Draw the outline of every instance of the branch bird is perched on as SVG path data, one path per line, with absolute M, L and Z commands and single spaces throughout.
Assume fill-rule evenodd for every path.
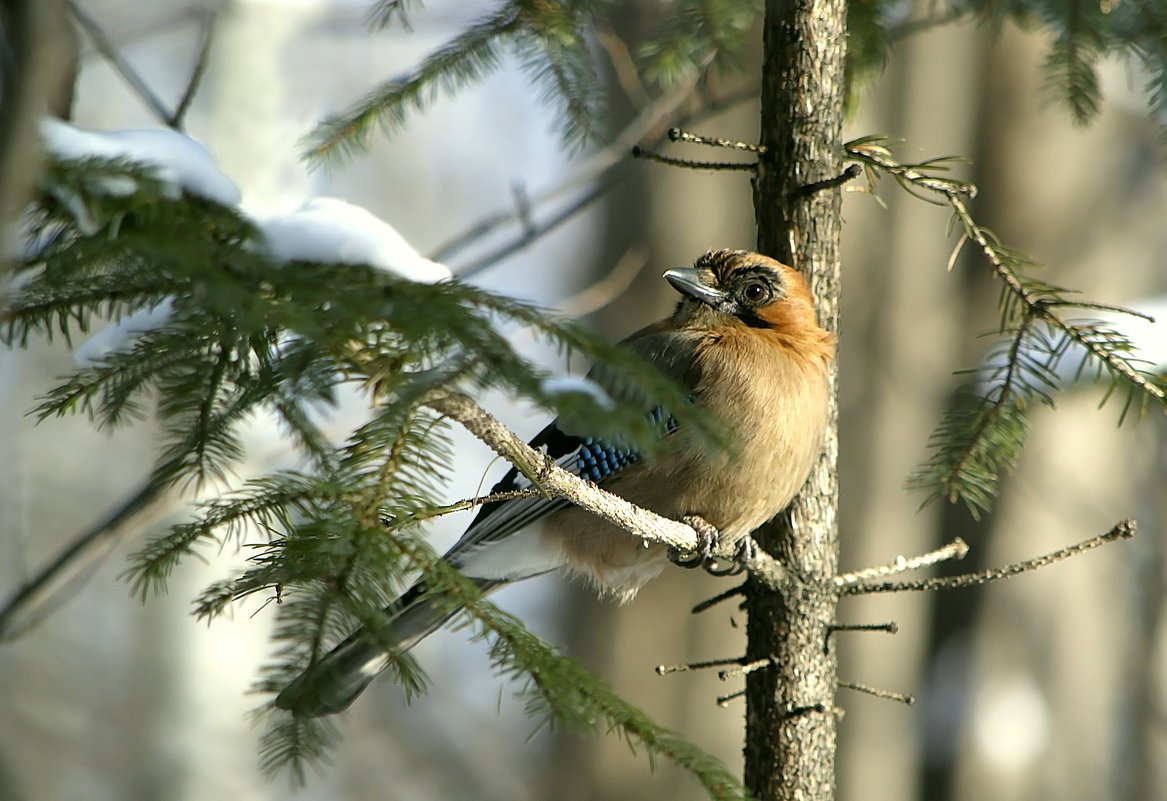
M 670 269 L 663 275 L 682 296 L 672 316 L 631 335 L 624 343 L 691 390 L 691 397 L 714 413 L 728 430 L 733 446 L 728 452 L 710 451 L 669 420 L 661 420 L 666 452 L 651 461 L 601 442 L 569 435 L 553 423 L 531 441 L 561 466 L 595 481 L 605 489 L 669 518 L 694 520 L 699 530 L 715 527 L 723 543 L 749 543 L 748 534 L 784 509 L 802 486 L 822 446 L 828 411 L 828 368 L 834 352 L 834 338 L 817 325 L 811 296 L 800 273 L 772 259 L 746 251 L 716 250 L 699 257 L 693 268 Z M 560 568 L 585 577 L 602 592 L 626 601 L 666 566 L 669 554 L 662 545 L 650 545 L 562 499 L 529 497 L 486 504 L 445 558 L 487 593 L 499 586 Z M 342 712 L 389 663 L 380 639 L 362 628 L 288 684 L 275 703 L 297 715 L 314 716 Z M 387 631 L 401 649 L 409 649 L 452 617 L 457 610 L 434 600 L 418 583 L 387 609 Z M 530 486 L 513 468 L 493 492 Z

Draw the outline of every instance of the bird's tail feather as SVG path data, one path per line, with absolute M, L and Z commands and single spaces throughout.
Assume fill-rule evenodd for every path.
M 275 699 L 276 706 L 291 711 L 295 716 L 314 717 L 338 713 L 348 708 L 366 687 L 389 666 L 391 659 L 384 649 L 385 636 L 376 637 L 363 627 L 348 638 L 286 686 Z M 386 637 L 396 641 L 395 649 L 407 651 L 451 618 L 461 609 L 425 592 L 416 584 L 394 606 L 385 610 L 395 615 L 385 624 Z M 481 592 L 488 592 L 502 582 L 476 579 Z

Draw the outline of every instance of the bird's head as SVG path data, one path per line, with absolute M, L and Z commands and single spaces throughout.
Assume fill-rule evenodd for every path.
M 673 268 L 664 273 L 664 277 L 683 297 L 674 316 L 675 324 L 714 330 L 729 326 L 771 330 L 779 334 L 794 335 L 810 331 L 821 332 L 817 325 L 811 296 L 804 278 L 793 268 L 761 254 L 737 250 L 713 250 L 699 257 L 692 268 Z

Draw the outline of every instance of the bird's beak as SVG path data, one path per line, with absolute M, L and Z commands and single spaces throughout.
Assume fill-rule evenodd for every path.
M 678 292 L 717 309 L 722 308 L 728 299 L 725 293 L 710 287 L 703 282 L 699 271 L 693 268 L 674 268 L 665 272 L 663 276 Z

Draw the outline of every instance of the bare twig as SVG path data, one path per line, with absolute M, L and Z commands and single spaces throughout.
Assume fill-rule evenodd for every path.
M 690 82 L 650 104 L 621 133 L 612 143 L 587 160 L 572 176 L 542 192 L 533 194 L 530 199 L 532 207 L 537 208 L 588 186 L 588 190 L 557 216 L 552 223 L 541 225 L 533 232 L 524 231 L 508 245 L 455 270 L 460 277 L 467 277 L 489 268 L 581 211 L 630 174 L 632 164 L 626 157 L 629 149 L 635 142 L 659 140 L 657 132 L 663 125 L 664 120 L 674 115 L 679 107 L 690 98 L 695 87 Z M 509 210 L 485 218 L 443 244 L 430 254 L 431 259 L 444 262 L 457 253 L 502 229 L 520 222 L 516 211 Z M 751 86 L 744 90 L 721 97 L 706 99 L 700 111 L 682 118 L 687 121 L 698 120 L 757 97 L 758 87 Z
M 123 536 L 134 529 L 130 524 L 139 523 L 142 516 L 166 496 L 166 487 L 156 480 L 143 485 L 134 496 L 108 517 L 73 541 L 36 575 L 24 583 L 0 610 L 0 640 L 14 639 L 32 629 L 45 614 L 53 610 L 79 578 L 85 575 L 88 568 L 120 542 Z
M 198 55 L 185 89 L 168 123 L 169 126 L 177 130 L 183 130 L 185 118 L 200 85 L 209 62 L 214 33 L 214 26 L 215 18 L 213 12 L 205 12 L 201 19 L 201 33 L 202 41 Z
M 724 681 L 734 677 L 747 675 L 760 669 L 770 666 L 774 664 L 773 658 L 765 658 L 742 664 L 739 660 L 738 667 L 719 671 L 718 678 Z
M 532 206 L 538 207 L 591 186 L 593 182 L 611 179 L 619 180 L 631 168 L 627 158 L 628 150 L 638 142 L 655 139 L 655 132 L 664 127 L 663 121 L 673 116 L 689 98 L 704 68 L 695 71 L 692 77 L 672 91 L 648 105 L 621 132 L 612 142 L 585 160 L 572 176 L 543 191 L 531 195 Z M 492 233 L 517 221 L 515 211 L 509 210 L 484 219 L 439 247 L 429 257 L 436 261 L 446 261 L 453 255 Z M 468 267 L 456 270 L 459 275 L 466 275 Z M 734 100 L 738 102 L 752 95 L 744 95 Z M 476 264 L 475 271 L 485 268 Z
M 691 614 L 697 614 L 703 612 L 717 604 L 734 597 L 744 594 L 745 589 L 745 585 L 743 584 L 728 590 L 704 601 L 694 606 L 691 611 Z
M 898 624 L 893 621 L 883 623 L 865 624 L 834 624 L 829 627 L 830 633 L 841 632 L 878 632 L 891 634 L 893 635 L 898 633 Z
M 858 164 L 851 164 L 839 175 L 819 181 L 804 185 L 800 188 L 799 193 L 803 195 L 808 195 L 840 186 L 858 177 L 862 172 L 863 168 Z
M 617 262 L 616 266 L 605 276 L 584 289 L 555 304 L 561 313 L 569 317 L 580 317 L 593 313 L 612 302 L 624 293 L 647 263 L 649 258 L 647 249 L 639 244 L 630 248 Z
M 721 138 L 698 135 L 685 131 L 677 127 L 668 129 L 668 137 L 670 141 L 703 145 L 722 148 L 740 150 L 757 153 L 764 153 L 766 149 L 762 145 L 736 140 L 730 140 Z
M 658 665 L 655 669 L 658 675 L 666 675 L 674 673 L 705 669 L 730 665 L 739 665 L 743 662 L 743 657 L 736 657 L 702 662 L 698 662 L 681 665 Z
M 848 682 L 839 682 L 838 687 L 860 692 L 882 699 L 893 700 L 911 707 L 915 702 L 915 697 L 912 695 L 899 693 L 894 691 L 882 690 L 865 684 Z
M 455 271 L 459 278 L 470 277 L 496 264 L 511 255 L 525 248 L 544 235 L 554 230 L 604 195 L 613 187 L 629 175 L 624 171 L 611 171 L 598 180 L 592 188 L 556 214 L 543 222 L 528 220 L 523 224 L 521 234 L 510 242 L 470 262 Z M 521 215 L 513 218 L 523 223 Z M 433 256 L 434 260 L 440 260 L 438 256 Z
M 1125 520 L 1115 525 L 1110 531 L 1080 543 L 1032 559 L 993 569 L 950 577 L 940 577 L 914 582 L 886 582 L 875 584 L 858 583 L 840 587 L 841 595 L 851 595 L 958 588 L 979 585 L 1032 571 L 1091 550 L 1112 541 L 1131 538 L 1135 535 L 1137 526 L 1135 520 Z
M 534 488 L 506 491 L 470 498 L 427 510 L 425 517 L 437 517 L 496 502 L 539 496 L 544 494 Z
M 72 13 L 79 23 L 83 27 L 98 50 L 158 119 L 163 124 L 173 127 L 171 121 L 174 116 L 164 103 L 130 64 L 123 57 L 99 23 L 75 2 L 70 2 L 69 6 Z
M 165 103 L 122 55 L 113 41 L 97 21 L 72 0 L 68 4 L 74 17 L 89 36 L 98 51 L 122 77 L 133 91 L 161 123 L 172 129 L 180 131 L 184 130 L 184 121 L 208 66 L 213 38 L 214 18 L 211 12 L 203 12 L 202 17 L 200 49 L 184 92 L 174 110 L 170 111 Z
M 635 158 L 640 158 L 672 166 L 690 169 L 720 171 L 754 171 L 758 168 L 756 162 L 719 162 L 697 161 L 665 156 L 643 148 L 636 146 L 631 149 L 631 155 Z
M 716 700 L 717 705 L 720 707 L 726 707 L 730 701 L 745 695 L 746 691 L 747 690 L 743 689 L 736 692 L 723 696 L 719 696 Z
M 650 97 L 640 76 L 638 67 L 626 43 L 608 23 L 598 23 L 595 28 L 597 42 L 607 55 L 617 81 L 624 93 L 633 104 L 643 106 L 649 103 Z
M 964 558 L 968 554 L 969 547 L 962 539 L 958 538 L 939 549 L 910 559 L 900 556 L 892 563 L 835 576 L 833 580 L 837 587 L 845 587 L 869 580 L 923 568 L 945 561 Z
M 912 35 L 959 20 L 968 13 L 965 9 L 959 7 L 944 12 L 934 13 L 924 17 L 909 19 L 889 27 L 886 34 L 889 42 L 893 43 Z

